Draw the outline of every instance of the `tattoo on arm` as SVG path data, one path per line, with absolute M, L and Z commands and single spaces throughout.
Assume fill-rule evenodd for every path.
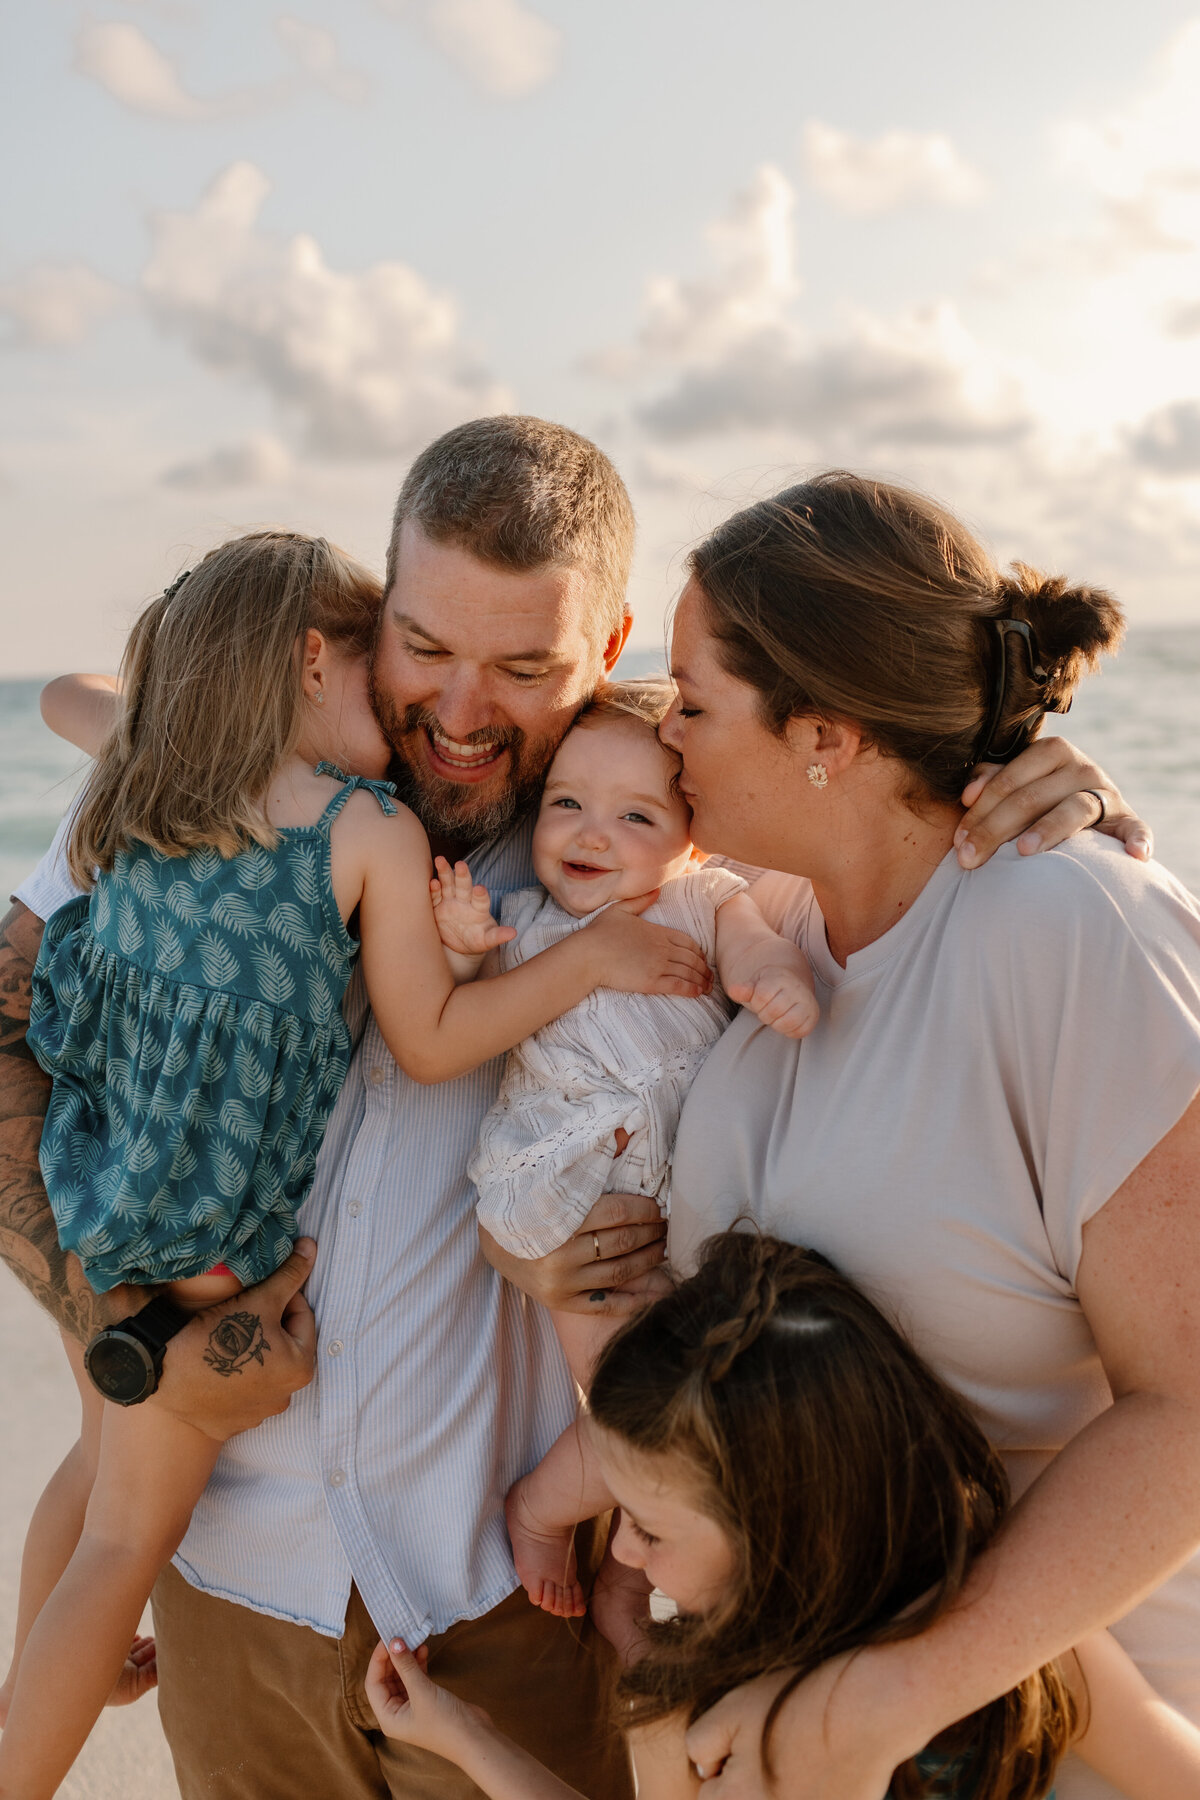
M 76 1257 L 61 1250 L 38 1164 L 38 1151 L 51 1085 L 26 1045 L 32 974 L 42 933 L 42 921 L 17 901 L 0 921 L 0 1257 L 40 1304 L 68 1334 L 83 1342 L 102 1326 L 128 1316 L 153 1296 L 150 1290 L 121 1286 L 100 1297 L 93 1292 Z

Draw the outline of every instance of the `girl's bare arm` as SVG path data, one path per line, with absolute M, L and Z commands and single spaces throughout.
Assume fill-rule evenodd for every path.
M 754 1012 L 765 1025 L 790 1038 L 803 1038 L 816 1026 L 819 1014 L 811 968 L 799 947 L 773 930 L 762 916 L 751 894 L 740 892 L 722 903 L 716 915 L 716 967 L 725 991 L 732 1000 Z
M 360 856 L 363 873 L 359 911 L 364 974 L 375 1018 L 396 1061 L 411 1078 L 430 1084 L 464 1074 L 510 1048 L 603 985 L 629 991 L 695 995 L 706 991 L 710 977 L 702 952 L 685 934 L 647 922 L 618 906 L 506 975 L 456 986 L 443 951 L 430 898 L 431 863 L 425 832 L 407 808 L 382 821 L 373 802 L 364 797 L 358 807 L 353 800 L 342 816 L 351 831 L 340 840 L 345 852 Z
M 65 675 L 54 679 L 42 689 L 40 704 L 43 721 L 58 735 L 75 744 L 90 756 L 97 754 L 115 721 L 119 689 L 116 678 L 108 675 L 80 673 Z
M 1092 1768 L 1130 1800 L 1193 1800 L 1200 1791 L 1200 1731 L 1162 1699 L 1108 1632 L 1100 1632 L 1081 1642 L 1072 1658 L 1064 1659 L 1064 1668 L 1076 1697 L 1084 1727 L 1074 1749 Z

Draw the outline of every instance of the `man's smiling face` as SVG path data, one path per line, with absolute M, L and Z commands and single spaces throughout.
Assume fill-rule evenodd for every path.
M 485 563 L 460 547 L 433 541 L 411 520 L 401 528 L 394 581 L 384 601 L 380 635 L 371 670 L 372 701 L 383 729 L 407 769 L 411 789 L 405 796 L 432 836 L 468 844 L 497 834 L 537 796 L 548 765 L 578 709 L 619 654 L 625 632 L 600 643 L 585 576 L 578 568 L 550 567 L 522 574 Z

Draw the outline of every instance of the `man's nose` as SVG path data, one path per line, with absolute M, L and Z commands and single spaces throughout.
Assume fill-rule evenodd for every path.
M 466 666 L 447 670 L 432 700 L 432 708 L 444 733 L 459 742 L 465 742 L 474 734 L 494 723 L 490 698 L 482 672 Z

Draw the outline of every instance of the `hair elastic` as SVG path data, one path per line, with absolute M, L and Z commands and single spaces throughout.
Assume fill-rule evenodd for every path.
M 972 765 L 979 762 L 1008 762 L 1025 746 L 1025 735 L 1032 720 L 1022 721 L 1006 745 L 999 749 L 993 741 L 1003 713 L 1008 688 L 1008 635 L 1014 633 L 1024 640 L 1032 678 L 1044 687 L 1050 678 L 1050 671 L 1042 664 L 1039 651 L 1030 626 L 1024 621 L 1011 618 L 993 618 L 984 622 L 995 630 L 999 652 L 994 660 L 987 718 L 971 759 Z M 1065 700 L 1042 699 L 1038 715 L 1051 712 L 1064 714 L 1070 710 L 1072 695 Z

